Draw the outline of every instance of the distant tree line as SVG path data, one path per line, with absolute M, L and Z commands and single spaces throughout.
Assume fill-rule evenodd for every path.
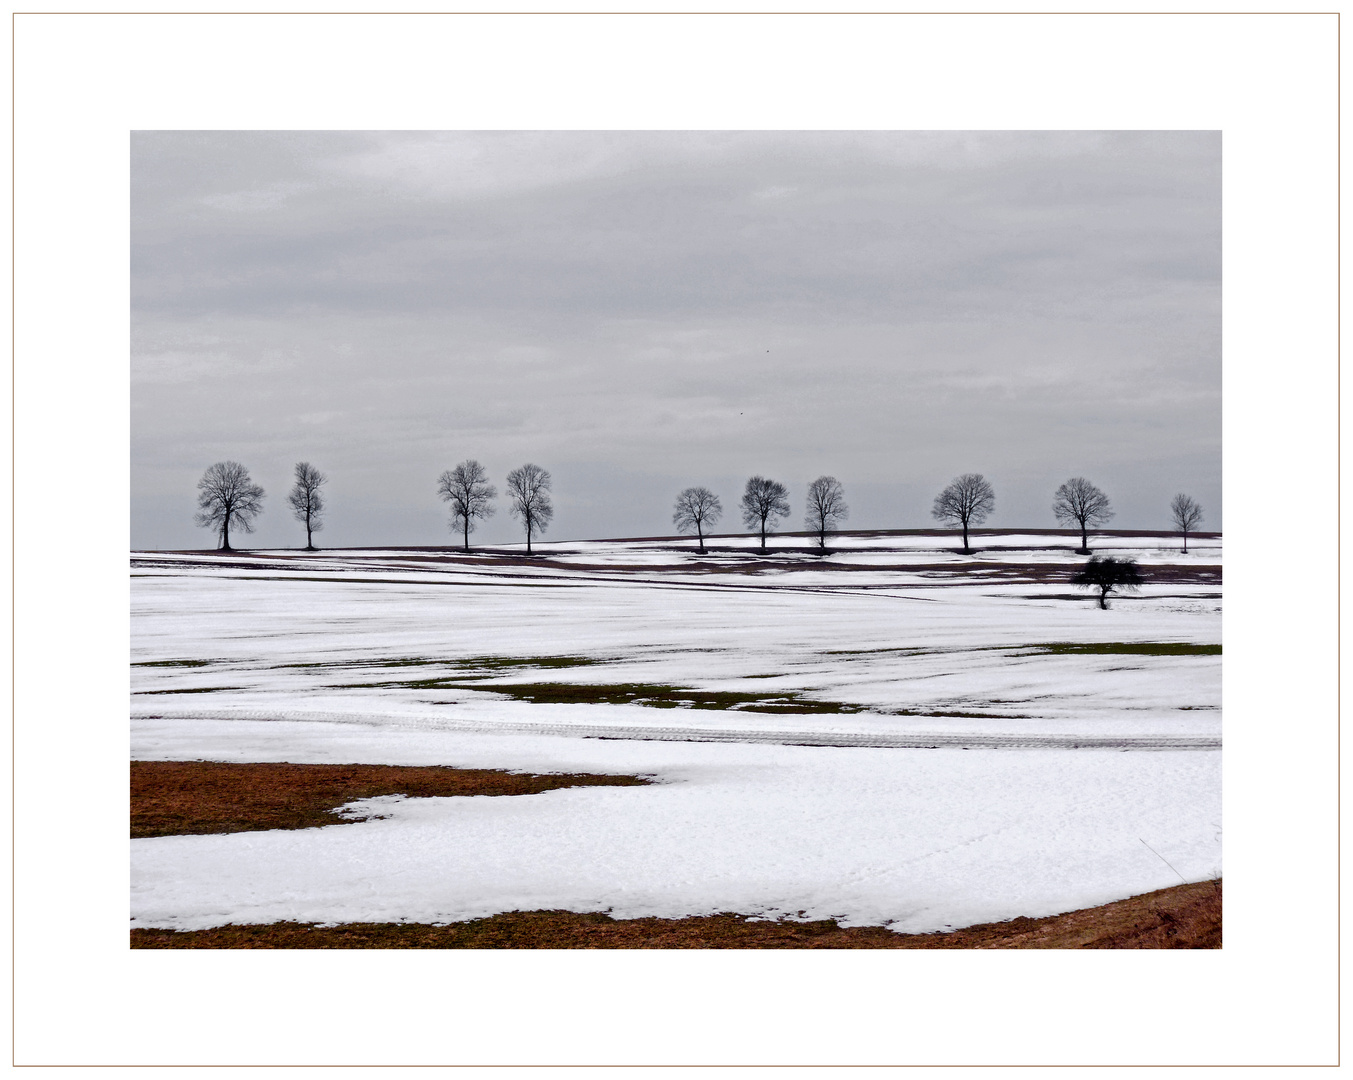
M 247 469 L 233 460 L 213 464 L 198 483 L 197 525 L 217 530 L 221 550 L 230 550 L 230 529 L 253 533 L 255 519 L 262 511 L 263 489 L 252 482 Z M 449 506 L 451 528 L 460 534 L 465 551 L 478 522 L 494 515 L 497 492 L 482 464 L 471 458 L 440 474 L 436 491 Z M 995 508 L 994 488 L 980 473 L 966 473 L 956 478 L 936 496 L 930 515 L 962 533 L 962 551 L 971 552 L 969 531 L 985 522 Z M 508 473 L 506 487 L 510 513 L 523 524 L 529 554 L 533 538 L 544 532 L 553 517 L 551 473 L 530 462 Z M 1085 478 L 1074 477 L 1056 489 L 1052 509 L 1056 520 L 1081 532 L 1081 553 L 1088 553 L 1089 532 L 1115 516 L 1106 494 Z M 787 488 L 780 482 L 758 475 L 748 479 L 739 503 L 743 525 L 759 537 L 761 552 L 780 521 L 791 514 Z M 838 530 L 849 514 L 841 482 L 825 474 L 808 485 L 804 521 L 807 531 L 816 536 L 819 551 L 826 552 L 827 534 Z M 323 528 L 326 505 L 321 489 L 328 478 L 308 462 L 298 462 L 287 503 L 306 530 L 306 550 L 314 550 L 313 534 Z M 672 520 L 680 533 L 695 533 L 702 554 L 708 529 L 718 523 L 724 510 L 718 496 L 705 486 L 693 486 L 678 493 Z M 1169 504 L 1173 523 L 1181 533 L 1186 554 L 1188 536 L 1203 520 L 1203 510 L 1191 496 L 1180 493 Z
M 231 528 L 248 533 L 254 532 L 254 521 L 261 512 L 265 491 L 253 482 L 245 466 L 231 460 L 209 466 L 198 484 L 198 511 L 194 518 L 197 525 L 217 531 L 220 550 L 230 550 Z M 450 506 L 452 528 L 460 532 L 466 550 L 477 522 L 494 514 L 497 491 L 480 462 L 470 459 L 441 474 L 438 480 L 438 493 Z M 554 514 L 550 496 L 552 481 L 549 471 L 531 463 L 509 472 L 506 485 L 510 511 L 525 527 L 528 554 L 534 537 L 545 530 Z M 321 489 L 328 477 L 306 461 L 295 465 L 294 484 L 287 502 L 306 529 L 306 550 L 314 550 L 313 534 L 322 529 L 326 505 Z
M 995 490 L 982 474 L 968 473 L 957 477 L 936 496 L 931 511 L 932 517 L 961 531 L 964 553 L 971 552 L 969 530 L 984 523 L 995 508 Z M 1054 494 L 1053 514 L 1061 523 L 1078 527 L 1081 533 L 1080 553 L 1088 553 L 1088 531 L 1114 517 L 1107 495 L 1084 477 L 1073 478 L 1060 486 Z M 774 524 L 791 513 L 785 485 L 758 475 L 748 480 L 740 502 L 743 524 L 760 538 L 760 549 L 765 551 L 767 534 L 774 531 Z M 843 486 L 834 476 L 821 476 L 808 486 L 804 526 L 817 537 L 819 549 L 825 550 L 827 533 L 835 531 L 848 515 Z M 678 496 L 672 521 L 682 533 L 695 532 L 703 553 L 706 527 L 717 523 L 723 511 L 719 498 L 705 486 L 685 488 Z M 1183 534 L 1186 553 L 1188 535 L 1202 520 L 1202 509 L 1190 496 L 1179 494 L 1171 503 L 1173 522 Z

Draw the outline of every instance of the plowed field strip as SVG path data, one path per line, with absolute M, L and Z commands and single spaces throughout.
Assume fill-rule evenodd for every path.
M 1172 887 L 1099 906 L 1036 919 L 1024 918 L 974 926 L 947 933 L 896 934 L 883 927 L 841 927 L 831 920 L 808 922 L 750 920 L 731 914 L 676 919 L 642 918 L 618 921 L 605 914 L 558 911 L 509 912 L 488 918 L 441 926 L 401 923 L 362 923 L 322 926 L 293 923 L 227 926 L 195 931 L 140 929 L 131 931 L 132 948 L 269 949 L 905 949 L 1216 949 L 1222 948 L 1222 884 L 1221 879 Z

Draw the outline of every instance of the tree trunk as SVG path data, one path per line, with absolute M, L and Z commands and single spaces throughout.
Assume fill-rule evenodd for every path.
M 463 530 L 464 550 L 468 552 L 469 548 L 468 541 L 468 515 L 463 520 Z
M 697 532 L 699 544 L 699 549 L 700 553 L 704 553 L 705 549 L 703 541 L 703 534 L 700 520 L 696 519 L 697 528 Z
M 963 520 L 962 524 L 963 534 L 963 544 L 964 552 L 967 553 L 970 549 L 968 533 L 968 524 L 966 520 Z
M 1088 542 L 1086 526 L 1085 522 L 1083 520 L 1081 524 L 1082 540 L 1082 553 L 1088 552 Z
M 229 525 L 229 516 L 227 515 L 223 521 L 222 532 L 222 546 L 221 550 L 226 551 L 231 550 L 228 537 Z
M 1184 530 L 1183 535 L 1183 553 L 1187 553 L 1187 530 Z
M 1109 590 L 1109 586 L 1101 586 L 1100 606 L 1102 610 L 1108 610 L 1107 601 L 1107 597 Z
M 531 523 L 528 515 L 526 519 L 527 541 L 527 549 L 528 555 L 531 554 Z
M 307 534 L 307 542 L 306 551 L 314 550 L 312 538 L 312 530 L 310 516 L 307 512 L 306 522 Z

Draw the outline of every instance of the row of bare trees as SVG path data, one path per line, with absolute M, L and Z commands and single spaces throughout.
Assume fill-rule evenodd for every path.
M 957 477 L 934 498 L 932 517 L 962 531 L 964 552 L 970 551 L 969 530 L 982 524 L 995 508 L 994 489 L 982 474 L 970 473 Z M 1054 496 L 1053 513 L 1061 523 L 1081 529 L 1081 552 L 1088 552 L 1088 531 L 1109 521 L 1114 515 L 1107 495 L 1084 477 L 1075 477 L 1060 486 Z M 765 550 L 766 536 L 780 518 L 789 516 L 790 510 L 785 485 L 756 475 L 748 480 L 740 503 L 743 522 L 751 531 L 759 533 L 761 550 Z M 823 475 L 809 485 L 804 525 L 817 536 L 819 548 L 825 549 L 826 535 L 848 516 L 842 484 L 834 477 Z M 690 487 L 678 494 L 673 521 L 680 531 L 697 533 L 701 553 L 704 549 L 704 527 L 717 523 L 723 511 L 718 497 L 705 487 Z M 1180 493 L 1171 502 L 1172 521 L 1183 534 L 1186 553 L 1188 532 L 1195 531 L 1203 516 L 1201 508 L 1190 496 Z
M 450 505 L 452 527 L 461 531 L 465 550 L 469 551 L 469 536 L 478 521 L 491 516 L 497 511 L 492 503 L 498 492 L 488 480 L 487 472 L 477 460 L 470 459 L 441 474 L 438 489 L 440 497 Z M 551 473 L 537 465 L 529 463 L 508 473 L 507 486 L 510 513 L 521 521 L 526 531 L 527 550 L 530 554 L 533 535 L 544 531 L 552 519 L 554 511 L 550 497 L 552 482 Z
M 197 525 L 218 530 L 221 550 L 228 550 L 231 526 L 250 534 L 265 494 L 239 462 L 223 461 L 209 467 L 199 482 Z M 450 505 L 452 527 L 460 532 L 466 551 L 477 522 L 494 515 L 497 492 L 481 463 L 471 458 L 440 474 L 437 493 Z M 982 474 L 968 473 L 955 478 L 933 501 L 932 517 L 963 531 L 963 551 L 970 551 L 969 530 L 982 524 L 995 508 L 994 490 Z M 507 473 L 508 511 L 524 525 L 528 554 L 535 535 L 544 532 L 554 514 L 550 493 L 553 479 L 547 470 L 530 463 Z M 1109 521 L 1115 514 L 1105 493 L 1082 476 L 1064 482 L 1054 494 L 1053 513 L 1060 523 L 1080 528 L 1083 552 L 1088 552 L 1088 531 Z M 760 475 L 748 479 L 739 504 L 743 525 L 759 535 L 761 551 L 766 551 L 766 538 L 790 512 L 787 487 Z M 841 482 L 825 474 L 808 485 L 804 523 L 825 551 L 827 534 L 836 530 L 849 514 Z M 321 490 L 328 478 L 308 462 L 298 462 L 294 470 L 294 485 L 286 499 L 296 519 L 306 526 L 306 550 L 313 550 L 313 533 L 322 529 L 325 503 Z M 704 530 L 718 523 L 724 511 L 718 496 L 702 485 L 685 489 L 678 494 L 672 521 L 682 533 L 694 532 L 704 553 Z M 1173 523 L 1183 534 L 1185 553 L 1189 535 L 1203 520 L 1203 510 L 1189 495 L 1177 494 L 1170 504 Z
M 1063 524 L 1080 527 L 1082 541 L 1081 552 L 1088 552 L 1088 529 L 1104 524 L 1114 516 L 1108 497 L 1097 487 L 1082 477 L 1075 477 L 1057 488 L 1053 508 L 1054 514 Z M 1187 540 L 1190 532 L 1195 532 L 1203 519 L 1202 507 L 1190 496 L 1179 492 L 1172 500 L 1170 506 L 1173 523 L 1183 536 L 1183 551 L 1187 554 Z
M 262 512 L 265 490 L 253 482 L 246 468 L 235 461 L 223 461 L 209 467 L 198 484 L 198 509 L 194 523 L 217 530 L 221 550 L 230 550 L 230 529 L 252 534 L 256 517 Z M 451 504 L 452 524 L 461 530 L 466 549 L 476 521 L 493 515 L 496 490 L 488 481 L 486 472 L 477 461 L 467 460 L 439 477 L 439 494 Z M 551 477 L 549 472 L 532 463 L 511 471 L 506 479 L 511 512 L 525 524 L 529 553 L 533 535 L 543 531 L 554 515 L 550 499 Z M 328 477 L 306 461 L 295 464 L 293 487 L 287 498 L 295 517 L 306 526 L 306 550 L 314 550 L 313 533 L 322 530 L 325 502 L 321 489 Z
M 760 476 L 753 476 L 747 482 L 740 503 L 741 516 L 745 527 L 759 535 L 761 551 L 765 551 L 767 534 L 772 532 L 780 519 L 789 515 L 788 489 L 782 483 Z M 825 549 L 826 534 L 836 529 L 848 516 L 843 487 L 836 478 L 823 475 L 808 486 L 805 526 L 817 535 L 820 548 Z M 673 518 L 674 523 L 682 533 L 696 532 L 700 551 L 704 552 L 704 527 L 716 524 L 723 513 L 720 499 L 705 486 L 685 488 L 677 497 Z
M 254 532 L 254 520 L 262 511 L 263 489 L 253 482 L 246 468 L 235 461 L 223 461 L 209 467 L 198 484 L 198 510 L 194 519 L 197 525 L 214 529 L 219 533 L 221 550 L 231 550 L 229 539 L 232 525 L 246 533 Z M 313 533 L 322 529 L 325 503 L 320 489 L 328 478 L 306 461 L 295 464 L 293 487 L 287 498 L 296 518 L 305 525 L 307 540 L 306 550 L 313 550 Z

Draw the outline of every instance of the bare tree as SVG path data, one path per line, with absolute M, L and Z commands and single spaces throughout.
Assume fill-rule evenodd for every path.
M 469 551 L 468 536 L 475 528 L 475 520 L 490 517 L 496 512 L 491 502 L 497 495 L 496 488 L 488 482 L 486 471 L 477 460 L 469 459 L 442 473 L 439 479 L 439 493 L 441 498 L 451 504 L 451 527 L 459 527 L 463 534 L 464 550 Z
M 963 474 L 948 485 L 935 499 L 932 509 L 932 517 L 949 524 L 961 526 L 963 534 L 963 552 L 970 551 L 969 528 L 983 523 L 994 508 L 994 490 L 981 474 Z
M 837 526 L 848 517 L 849 511 L 844 499 L 843 487 L 835 477 L 821 476 L 811 483 L 808 488 L 805 522 L 808 529 L 818 535 L 820 549 L 825 550 L 825 537 L 827 532 L 836 530 Z
M 531 540 L 533 532 L 543 532 L 554 514 L 548 493 L 552 482 L 549 472 L 533 464 L 528 464 L 509 472 L 507 480 L 507 493 L 511 501 L 510 512 L 522 522 L 526 530 L 527 550 L 531 554 Z
M 219 528 L 222 550 L 230 550 L 229 533 L 232 523 L 246 533 L 253 532 L 253 519 L 261 512 L 264 490 L 253 483 L 245 467 L 234 461 L 217 462 L 207 469 L 197 486 L 199 490 L 198 502 L 199 510 L 194 519 L 197 526 Z
M 1083 477 L 1075 477 L 1062 485 L 1056 490 L 1053 511 L 1058 520 L 1068 525 L 1075 523 L 1079 526 L 1082 538 L 1081 552 L 1088 552 L 1087 528 L 1105 523 L 1114 516 L 1107 495 Z
M 295 484 L 288 496 L 288 503 L 293 509 L 296 519 L 304 522 L 307 532 L 306 550 L 313 550 L 312 533 L 323 528 L 324 501 L 319 488 L 327 481 L 327 477 L 307 462 L 300 462 L 295 465 Z
M 764 552 L 767 531 L 773 531 L 777 519 L 788 516 L 790 509 L 787 497 L 787 489 L 780 483 L 755 475 L 748 480 L 740 502 L 743 522 L 749 529 L 760 532 L 760 549 Z
M 701 486 L 684 489 L 677 497 L 673 518 L 673 522 L 681 532 L 688 532 L 693 529 L 697 532 L 700 552 L 706 551 L 703 541 L 703 526 L 716 524 L 722 514 L 722 507 L 719 498 L 706 488 Z
M 1072 583 L 1089 588 L 1098 588 L 1100 592 L 1098 599 L 1101 609 L 1108 609 L 1107 597 L 1115 589 L 1134 591 L 1143 583 L 1134 559 L 1127 557 L 1120 559 L 1111 556 L 1102 558 L 1093 554 L 1086 566 L 1072 578 Z
M 1196 531 L 1196 526 L 1203 520 L 1203 510 L 1190 496 L 1180 493 L 1175 496 L 1171 503 L 1171 510 L 1173 522 L 1183 535 L 1183 552 L 1187 554 L 1187 538 L 1190 531 Z

